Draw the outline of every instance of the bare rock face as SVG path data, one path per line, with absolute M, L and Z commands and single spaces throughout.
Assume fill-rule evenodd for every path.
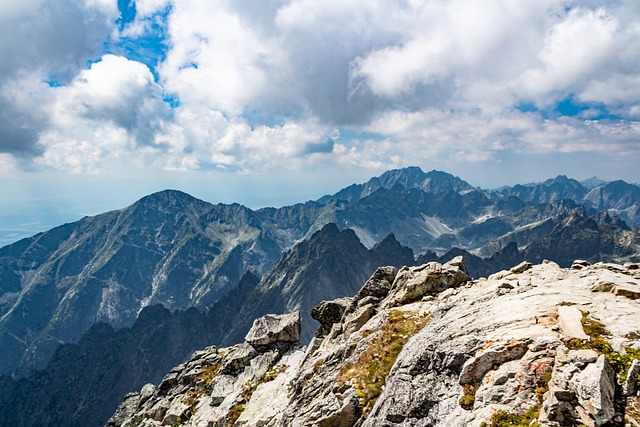
M 255 320 L 252 327 L 246 335 L 245 341 L 254 346 L 266 346 L 276 342 L 298 342 L 300 339 L 300 312 L 294 312 L 289 314 L 279 315 L 267 315 Z
M 635 406 L 640 363 L 628 355 L 640 348 L 640 300 L 612 291 L 617 285 L 640 286 L 636 272 L 624 266 L 581 263 L 581 268 L 565 269 L 551 262 L 498 272 L 487 279 L 469 280 L 461 259 L 444 264 L 429 263 L 417 268 L 379 269 L 354 298 L 323 303 L 314 310 L 323 327 L 308 347 L 299 349 L 289 341 L 295 315 L 282 318 L 264 317 L 247 336 L 247 343 L 224 349 L 210 348 L 170 372 L 149 398 L 143 398 L 150 390 L 128 396 L 108 425 L 115 427 L 178 425 L 210 427 L 244 426 L 253 427 L 475 427 L 497 425 L 507 417 L 513 425 L 537 425 L 551 427 L 570 425 L 601 426 L 624 426 L 624 418 L 635 421 L 631 408 L 625 413 L 625 401 Z M 609 291 L 593 291 L 594 285 L 604 282 L 613 284 Z

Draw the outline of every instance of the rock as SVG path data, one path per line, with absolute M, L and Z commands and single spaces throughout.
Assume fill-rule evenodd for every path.
M 420 300 L 424 296 L 428 294 L 436 294 L 441 292 L 448 288 L 455 287 L 471 279 L 463 263 L 462 257 L 457 257 L 452 260 L 442 265 L 433 261 L 417 267 L 410 267 L 402 268 L 398 273 L 393 284 L 393 288 L 386 303 L 386 307 L 405 304 Z
M 638 382 L 640 374 L 640 360 L 634 359 L 628 372 L 627 377 L 624 382 L 622 386 L 622 391 L 625 396 L 634 396 L 638 391 Z
M 123 425 L 134 414 L 140 403 L 140 397 L 141 393 L 128 393 L 125 397 L 122 403 L 120 404 L 115 413 L 106 423 L 106 427 L 119 427 Z
M 372 318 L 375 313 L 375 309 L 372 304 L 370 304 L 360 308 L 353 313 L 347 315 L 345 319 L 343 328 L 346 335 L 348 335 L 360 329 L 368 320 Z
M 210 404 L 212 406 L 218 406 L 223 402 L 225 398 L 233 393 L 234 389 L 235 379 L 232 375 L 220 374 L 212 381 L 211 386 L 211 390 L 210 395 L 211 399 Z
M 329 302 L 316 310 L 316 315 L 331 331 L 305 349 L 294 350 L 272 344 L 258 347 L 245 343 L 203 354 L 199 352 L 165 377 L 164 385 L 145 402 L 135 394 L 119 413 L 120 427 L 158 427 L 161 422 L 178 421 L 186 403 L 191 407 L 189 426 L 225 426 L 232 412 L 238 417 L 234 425 L 245 427 L 422 427 L 477 426 L 490 423 L 492 415 L 501 412 L 523 414 L 540 404 L 539 397 L 545 386 L 539 417 L 532 421 L 546 427 L 582 424 L 586 426 L 622 425 L 624 413 L 615 414 L 613 403 L 615 380 L 610 364 L 592 350 L 569 350 L 558 331 L 583 330 L 581 307 L 588 309 L 587 317 L 598 320 L 609 332 L 608 341 L 618 353 L 640 344 L 634 337 L 640 324 L 640 301 L 620 297 L 608 292 L 591 292 L 588 288 L 598 281 L 622 285 L 633 279 L 614 268 L 589 267 L 588 271 L 563 269 L 551 262 L 533 266 L 515 277 L 512 272 L 454 287 L 453 272 L 461 266 L 433 264 L 400 270 L 387 297 L 366 295 L 356 301 Z M 430 280 L 440 292 L 420 296 L 416 301 L 401 298 Z M 515 285 L 511 291 L 497 298 L 495 292 L 503 282 Z M 622 390 L 631 394 L 635 376 L 631 373 Z M 411 324 L 421 318 L 420 327 L 412 329 Z M 640 369 L 635 362 L 631 371 Z M 415 287 L 406 286 L 413 279 Z
M 222 366 L 220 370 L 220 374 L 227 374 L 235 376 L 243 370 L 257 354 L 256 349 L 248 343 L 244 343 L 234 347 L 227 355 L 225 355 L 222 361 Z
M 511 273 L 518 274 L 523 273 L 532 267 L 531 263 L 527 261 L 522 262 L 516 266 L 511 268 L 510 271 Z
M 613 283 L 605 281 L 598 281 L 598 282 L 590 287 L 591 292 L 609 292 L 613 289 L 614 285 Z
M 559 325 L 566 340 L 572 339 L 589 340 L 590 338 L 584 331 L 582 324 L 582 312 L 574 306 L 558 306 L 558 319 Z
M 352 389 L 349 396 L 343 400 L 342 404 L 337 408 L 325 415 L 317 421 L 317 427 L 352 427 L 360 416 L 360 410 L 358 400 L 358 398 Z
M 344 313 L 348 307 L 349 307 L 353 300 L 352 298 L 341 298 L 330 301 L 323 301 L 311 310 L 311 317 L 319 322 L 321 326 L 318 332 L 318 336 L 326 336 L 331 330 L 333 324 L 341 322 Z
M 355 299 L 358 300 L 368 296 L 372 296 L 378 298 L 382 298 L 386 297 L 391 289 L 396 276 L 398 272 L 398 269 L 392 266 L 386 266 L 384 267 L 379 267 L 357 293 Z
M 255 320 L 252 327 L 247 334 L 245 340 L 249 343 L 255 346 L 267 346 L 271 344 L 279 342 L 284 343 L 297 343 L 300 339 L 300 313 L 296 311 L 288 314 L 280 315 L 266 315 Z
M 635 271 L 640 270 L 640 264 L 638 263 L 632 263 L 628 262 L 623 265 L 627 270 Z
M 631 284 L 619 284 L 612 288 L 612 292 L 616 295 L 623 296 L 632 299 L 640 299 L 640 286 L 635 286 Z
M 521 358 L 526 352 L 531 341 L 528 339 L 512 340 L 492 345 L 467 361 L 462 368 L 459 379 L 460 385 L 469 384 L 475 384 L 480 382 L 487 372 L 505 362 Z
M 586 368 L 572 379 L 571 384 L 578 399 L 580 406 L 593 417 L 597 426 L 605 424 L 612 420 L 615 415 L 614 400 L 615 388 L 616 384 L 614 371 L 604 355 L 601 355 L 595 363 L 588 364 Z
M 580 270 L 590 266 L 592 264 L 585 260 L 576 260 L 572 263 L 571 268 L 571 269 L 576 270 Z
M 152 397 L 156 390 L 155 386 L 152 384 L 145 384 L 142 388 L 140 394 L 140 398 L 139 405 L 141 405 L 145 403 L 148 399 Z
M 568 353 L 567 358 L 569 362 L 577 364 L 583 366 L 589 363 L 597 362 L 598 356 L 596 351 L 588 349 L 584 349 L 582 350 L 570 350 Z

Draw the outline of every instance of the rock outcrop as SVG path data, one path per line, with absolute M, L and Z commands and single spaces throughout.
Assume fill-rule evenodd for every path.
M 245 343 L 224 349 L 208 348 L 172 370 L 154 391 L 152 385 L 128 396 L 107 425 L 117 427 L 176 425 L 201 426 L 319 427 L 512 426 L 635 426 L 640 420 L 638 386 L 640 366 L 640 301 L 634 293 L 615 293 L 618 287 L 640 290 L 640 273 L 633 265 L 579 263 L 567 270 L 550 261 L 535 265 L 526 264 L 477 280 L 471 280 L 460 257 L 444 264 L 430 263 L 415 268 L 379 268 L 354 297 L 324 302 L 312 311 L 321 326 L 308 347 L 299 347 L 283 329 L 295 330 L 297 314 L 257 320 Z

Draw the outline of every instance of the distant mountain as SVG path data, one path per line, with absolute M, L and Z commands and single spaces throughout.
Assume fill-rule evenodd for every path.
M 640 225 L 640 187 L 618 180 L 593 188 L 584 198 L 585 202 L 599 211 L 607 210 L 613 214 L 618 216 L 635 225 Z
M 547 180 L 540 184 L 526 185 L 517 185 L 513 187 L 507 187 L 497 191 L 503 198 L 514 196 L 525 202 L 530 202 L 535 204 L 548 203 L 564 199 L 568 199 L 576 201 L 581 200 L 589 190 L 579 182 L 562 175 L 555 178 Z
M 530 202 L 535 204 L 552 202 L 564 199 L 571 200 L 578 204 L 594 208 L 599 211 L 610 210 L 612 214 L 619 216 L 632 225 L 640 225 L 640 187 L 621 181 L 606 182 L 595 177 L 580 182 L 561 175 L 555 178 L 537 184 L 519 185 L 512 187 L 504 187 L 492 193 L 494 197 L 505 198 L 514 196 L 525 202 Z
M 0 348 L 4 349 L 0 362 L 0 374 L 42 367 L 59 344 L 73 341 L 97 322 L 105 322 L 116 328 L 132 325 L 143 307 L 160 303 L 170 309 L 185 309 L 192 306 L 204 307 L 213 303 L 237 284 L 245 271 L 249 269 L 261 274 L 268 270 L 280 256 L 282 249 L 267 227 L 263 227 L 256 213 L 240 205 L 212 205 L 177 191 L 164 191 L 146 197 L 125 209 L 83 219 L 18 242 L 0 249 Z
M 522 258 L 532 262 L 541 262 L 545 259 L 553 260 L 563 267 L 568 267 L 575 259 L 583 259 L 591 262 L 606 261 L 613 262 L 632 261 L 636 262 L 640 261 L 640 233 L 638 229 L 629 229 L 623 221 L 614 219 L 605 212 L 590 217 L 586 215 L 583 209 L 577 209 L 564 216 L 561 220 L 557 222 L 549 235 L 534 242 L 524 248 Z
M 435 193 L 462 192 L 474 189 L 471 185 L 459 178 L 445 172 L 433 170 L 427 173 L 423 172 L 419 167 L 408 167 L 401 169 L 391 170 L 384 173 L 379 177 L 375 177 L 363 184 L 355 184 L 348 187 L 331 196 L 325 196 L 318 200 L 321 203 L 327 203 L 331 200 L 343 200 L 349 202 L 355 202 L 365 197 L 382 188 L 386 189 L 390 189 L 398 185 L 407 190 L 414 189 L 418 189 L 428 193 Z
M 587 179 L 579 182 L 581 185 L 590 190 L 596 187 L 598 187 L 607 184 L 607 181 L 600 179 L 595 176 L 592 177 Z
M 602 261 L 611 262 L 640 262 L 640 229 L 630 229 L 621 219 L 614 219 L 605 212 L 589 216 L 584 208 L 577 208 L 543 221 L 536 226 L 520 230 L 505 237 L 505 243 L 490 256 L 483 258 L 460 248 L 454 248 L 439 256 L 433 252 L 428 252 L 417 257 L 416 265 L 431 261 L 445 262 L 457 256 L 463 256 L 470 275 L 474 277 L 488 276 L 494 272 L 509 268 L 523 261 L 527 261 L 540 263 L 545 260 L 551 260 L 563 267 L 570 267 L 574 260 L 581 259 L 594 263 Z M 517 241 L 528 243 L 519 248 Z

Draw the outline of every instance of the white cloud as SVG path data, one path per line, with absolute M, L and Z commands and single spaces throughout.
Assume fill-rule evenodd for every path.
M 568 93 L 579 93 L 582 89 L 585 80 L 600 77 L 611 64 L 611 60 L 616 48 L 615 39 L 615 34 L 618 29 L 617 20 L 602 9 L 593 10 L 573 9 L 566 18 L 549 29 L 544 46 L 538 54 L 540 66 L 530 69 L 523 73 L 521 78 L 525 96 L 529 95 L 533 99 L 547 105 Z
M 240 16 L 229 10 L 223 2 L 212 2 L 205 0 L 194 0 L 187 2 L 176 2 L 169 19 L 168 30 L 171 46 L 166 60 L 160 68 L 161 75 L 167 91 L 176 94 L 182 102 L 190 104 L 201 104 L 235 115 L 243 113 L 244 109 L 259 103 L 260 98 L 271 92 L 272 80 L 277 78 L 278 71 L 279 49 L 272 45 L 273 42 L 245 23 Z M 275 82 L 276 86 L 281 82 Z
M 618 150 L 632 157 L 640 152 L 637 126 L 640 90 L 640 49 L 632 49 L 640 36 L 640 8 L 631 0 L 618 2 L 542 0 L 530 3 L 511 0 L 427 0 L 421 1 L 293 0 L 237 1 L 179 0 L 136 0 L 137 19 L 118 33 L 115 26 L 115 0 L 85 0 L 37 1 L 0 6 L 0 36 L 0 53 L 15 60 L 0 63 L 0 119 L 21 125 L 2 130 L 0 151 L 15 153 L 18 160 L 36 156 L 38 166 L 92 173 L 134 165 L 138 169 L 250 171 L 281 168 L 300 168 L 316 163 L 382 168 L 420 162 L 491 163 L 507 153 L 612 153 Z M 133 43 L 159 27 L 165 31 L 166 59 L 157 69 L 157 82 L 147 66 L 121 56 L 102 54 L 102 43 L 111 37 Z M 552 112 L 557 102 L 567 98 L 591 104 L 579 117 L 565 118 Z M 516 107 L 524 103 L 547 110 L 543 113 L 522 113 Z M 592 120 L 604 111 L 620 115 L 624 120 Z M 174 96 L 180 106 L 171 108 L 163 99 L 167 95 Z M 52 77 L 63 86 L 51 87 L 42 82 Z M 35 28 L 32 37 L 15 22 Z M 87 59 L 100 60 L 86 67 Z
M 171 5 L 172 1 L 170 0 L 132 0 L 135 1 L 136 13 L 136 18 L 146 18 L 153 15 L 158 12 L 162 11 Z
M 0 152 L 20 153 L 24 155 L 37 153 L 36 141 L 39 133 L 48 126 L 45 98 L 47 91 L 42 82 L 49 80 L 64 84 L 71 80 L 79 70 L 83 69 L 87 60 L 100 56 L 105 42 L 112 30 L 117 14 L 117 0 L 99 0 L 83 2 L 72 0 L 34 0 L 19 2 L 3 2 L 0 6 L 0 89 L 0 115 L 3 125 L 0 131 Z

